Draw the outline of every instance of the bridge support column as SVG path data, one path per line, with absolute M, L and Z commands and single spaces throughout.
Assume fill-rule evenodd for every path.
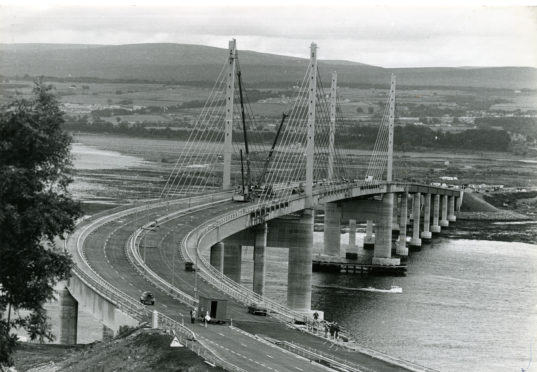
M 226 276 L 238 283 L 240 283 L 241 278 L 242 258 L 242 246 L 239 244 L 235 244 L 226 242 L 224 249 L 224 267 L 223 271 Z
M 265 272 L 266 270 L 265 253 L 267 242 L 267 224 L 263 223 L 255 227 L 255 234 L 254 253 L 253 258 L 254 262 L 253 273 L 253 291 L 260 295 L 264 295 L 265 283 Z
M 440 201 L 440 195 L 436 194 L 434 195 L 433 210 L 433 223 L 431 227 L 431 232 L 435 234 L 439 233 L 441 232 L 441 228 L 439 224 Z
M 60 332 L 59 343 L 65 345 L 73 345 L 77 343 L 77 334 L 78 312 L 78 303 L 66 287 L 60 293 L 59 299 L 60 311 Z
M 348 248 L 346 254 L 346 258 L 351 259 L 357 259 L 358 257 L 358 248 L 356 244 L 356 220 L 350 218 L 349 223 L 349 237 Z
M 374 256 L 372 262 L 373 264 L 382 265 L 400 265 L 400 258 L 391 258 L 392 246 L 392 223 L 393 215 L 394 193 L 385 193 L 383 197 L 380 208 L 380 215 L 378 221 L 375 238 L 376 238 L 374 249 Z
M 442 195 L 441 199 L 442 199 L 441 215 L 440 226 L 443 227 L 447 227 L 449 226 L 449 222 L 447 218 L 448 200 L 448 199 L 447 195 Z
M 412 206 L 413 214 L 413 226 L 412 237 L 410 243 L 410 248 L 412 249 L 419 250 L 421 247 L 420 231 L 421 197 L 421 193 L 414 193 L 413 200 L 413 208 Z
M 457 221 L 456 220 L 455 211 L 455 196 L 449 196 L 448 203 L 448 221 L 453 222 Z
M 114 335 L 114 331 L 110 328 L 103 324 L 102 334 L 103 336 L 103 341 L 109 341 L 113 339 Z
M 405 192 L 401 197 L 400 220 L 400 225 L 399 239 L 397 243 L 396 250 L 396 254 L 402 256 L 408 256 L 408 249 L 406 246 L 407 228 L 408 206 L 408 193 Z
M 296 246 L 289 249 L 287 303 L 288 307 L 294 310 L 308 312 L 311 308 L 311 287 L 312 269 L 313 245 L 314 209 L 306 209 L 298 220 L 289 220 L 288 224 L 292 226 L 287 230 L 291 236 L 287 237 L 294 240 Z
M 394 195 L 394 204 L 392 222 L 392 239 L 396 239 L 399 235 L 400 231 L 399 220 L 398 216 L 400 211 L 400 203 L 401 203 L 399 195 Z
M 366 230 L 366 235 L 364 239 L 364 241 L 363 248 L 367 250 L 373 249 L 375 245 L 375 235 L 373 235 L 373 221 L 371 220 L 367 220 L 366 225 L 367 223 Z
M 325 212 L 324 217 L 324 252 L 326 255 L 339 257 L 340 255 L 341 228 L 340 224 L 341 214 L 341 208 L 335 203 L 326 203 L 324 208 Z
M 432 194 L 428 193 L 425 195 L 424 206 L 423 226 L 423 230 L 421 233 L 421 237 L 424 242 L 428 242 L 432 239 L 432 235 L 430 229 L 430 222 L 431 200 L 431 195 Z
M 210 264 L 214 267 L 219 271 L 222 272 L 224 265 L 224 244 L 223 242 L 219 242 L 211 246 L 210 253 Z

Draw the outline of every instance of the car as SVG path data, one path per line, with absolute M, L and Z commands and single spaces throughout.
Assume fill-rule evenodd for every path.
M 267 316 L 267 309 L 254 303 L 253 303 L 249 306 L 248 307 L 248 313 L 255 315 Z
M 144 291 L 146 292 L 143 292 L 140 298 L 140 302 L 143 304 L 148 305 L 154 305 L 155 303 L 155 299 L 152 293 L 148 291 Z

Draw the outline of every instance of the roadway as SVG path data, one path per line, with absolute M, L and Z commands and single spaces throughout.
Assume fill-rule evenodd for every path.
M 185 325 L 211 346 L 214 353 L 223 359 L 248 371 L 258 370 L 277 371 L 319 371 L 327 369 L 323 366 L 309 361 L 231 327 L 219 325 L 210 325 L 206 328 L 198 324 L 190 324 L 188 313 L 190 308 L 175 299 L 168 293 L 152 286 L 131 265 L 125 252 L 129 239 L 139 227 L 174 211 L 188 209 L 188 203 L 175 205 L 171 211 L 166 207 L 153 208 L 140 213 L 120 217 L 100 226 L 89 234 L 84 243 L 85 254 L 94 271 L 104 279 L 126 294 L 138 300 L 142 291 L 149 290 L 156 296 L 156 310 L 178 321 L 184 320 Z M 141 243 L 142 257 L 144 248 L 147 265 L 162 278 L 169 282 L 174 282 L 176 287 L 189 294 L 194 295 L 195 273 L 184 271 L 184 264 L 178 253 L 178 243 L 192 229 L 213 217 L 242 207 L 242 204 L 225 201 L 210 207 L 200 207 L 193 211 L 184 211 L 169 221 L 163 222 L 153 231 L 145 231 L 145 236 Z M 365 371 L 406 371 L 408 370 L 358 352 L 352 352 L 340 348 L 334 351 L 331 344 L 320 338 L 294 330 L 272 319 L 249 314 L 243 306 L 199 279 L 198 284 L 199 293 L 205 296 L 228 299 L 228 316 L 234 320 L 234 324 L 250 332 L 299 343 L 305 346 L 316 348 L 353 362 Z

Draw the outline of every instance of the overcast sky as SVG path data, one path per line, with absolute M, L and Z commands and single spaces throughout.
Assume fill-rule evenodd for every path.
M 312 6 L 261 6 L 251 7 L 240 5 L 221 7 L 205 5 L 193 7 L 161 3 L 157 6 L 147 6 L 139 2 L 106 2 L 92 1 L 93 5 L 42 5 L 46 2 L 26 2 L 21 7 L 21 1 L 8 3 L 0 1 L 0 43 L 81 43 L 104 44 L 148 43 L 163 42 L 199 44 L 226 48 L 229 38 L 236 38 L 239 49 L 307 57 L 309 44 L 314 41 L 319 45 L 319 57 L 323 59 L 341 59 L 388 67 L 437 66 L 537 66 L 537 7 L 518 7 L 478 6 L 435 7 L 411 6 L 402 7 L 386 6 L 369 7 L 321 6 L 319 2 Z

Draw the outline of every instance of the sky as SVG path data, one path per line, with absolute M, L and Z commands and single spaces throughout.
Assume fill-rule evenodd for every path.
M 346 60 L 386 67 L 467 66 L 526 66 L 537 67 L 537 5 L 527 1 L 511 2 L 500 1 L 492 2 L 450 1 L 448 6 L 426 6 L 421 1 L 407 2 L 380 1 L 371 6 L 363 1 L 346 2 L 334 0 L 323 3 L 316 1 L 259 1 L 253 6 L 242 0 L 221 2 L 202 0 L 188 2 L 174 1 L 125 1 L 120 0 L 81 2 L 74 6 L 73 2 L 11 1 L 0 0 L 0 43 L 66 43 L 89 44 L 174 43 L 198 44 L 226 48 L 230 38 L 236 38 L 238 49 L 303 57 L 307 58 L 310 42 L 317 42 L 319 58 Z

